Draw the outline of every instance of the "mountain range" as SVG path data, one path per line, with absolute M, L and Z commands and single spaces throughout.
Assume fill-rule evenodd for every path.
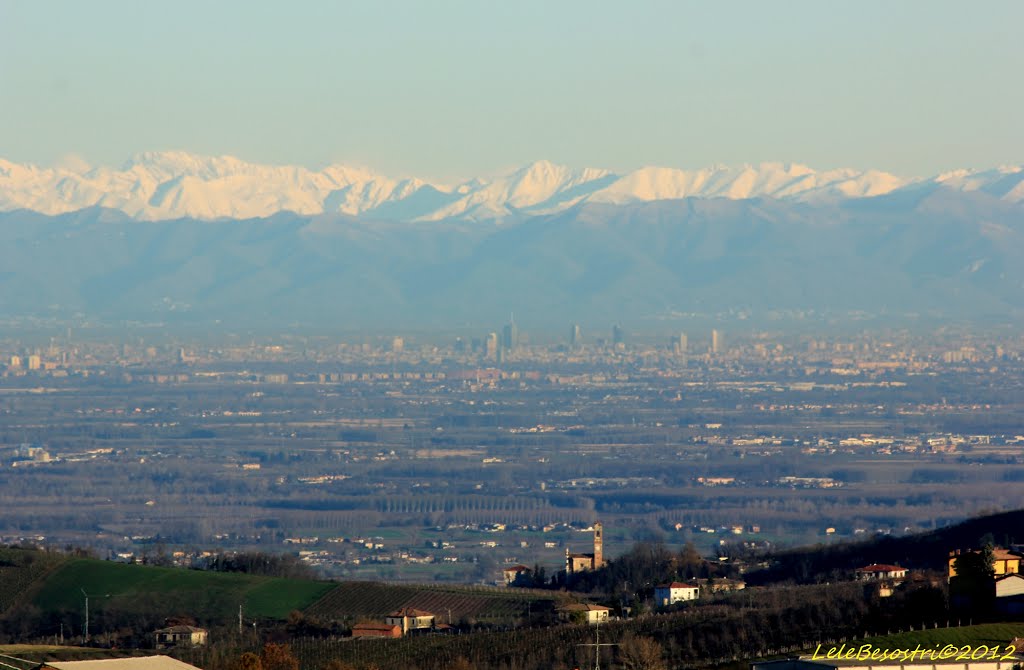
M 755 166 L 716 167 L 694 170 L 648 167 L 621 174 L 598 168 L 572 169 L 542 160 L 497 177 L 471 179 L 455 184 L 432 183 L 419 178 L 393 179 L 366 169 L 334 165 L 315 172 L 304 167 L 259 165 L 228 156 L 209 157 L 180 152 L 149 152 L 137 154 L 118 169 L 90 166 L 80 161 L 66 161 L 58 167 L 46 168 L 0 160 L 0 211 L 23 209 L 53 215 L 94 207 L 117 210 L 137 220 L 248 218 L 265 217 L 285 211 L 303 215 L 340 214 L 386 220 L 423 222 L 446 220 L 500 221 L 560 212 L 582 203 L 627 204 L 688 198 L 723 198 L 735 200 L 765 197 L 789 201 L 814 203 L 884 195 L 902 191 L 943 187 L 963 192 L 979 191 L 1013 203 L 1024 202 L 1024 168 L 1017 165 L 987 170 L 961 170 L 924 178 L 906 178 L 875 170 L 840 169 L 819 171 L 797 164 L 766 163 Z
M 361 170 L 334 166 L 320 171 L 252 165 L 230 158 L 200 158 L 184 154 L 143 154 L 119 170 L 81 166 L 43 169 L 0 161 L 0 320 L 36 317 L 106 322 L 233 324 L 272 329 L 288 326 L 361 328 L 467 327 L 492 329 L 514 311 L 522 325 L 563 330 L 569 322 L 686 329 L 694 320 L 723 318 L 856 320 L 868 316 L 932 323 L 950 320 L 1024 321 L 1024 171 L 1018 168 L 955 172 L 926 179 L 903 179 L 879 172 L 844 170 L 818 172 L 793 164 L 691 171 L 648 168 L 622 175 L 594 169 L 574 170 L 540 162 L 498 178 L 445 186 L 414 180 L 392 180 Z

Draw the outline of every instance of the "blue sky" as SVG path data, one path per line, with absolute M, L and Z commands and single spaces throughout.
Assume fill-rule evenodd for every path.
M 926 175 L 947 169 L 1024 163 L 1022 1 L 670 2 L 531 1 L 199 2 L 0 0 L 0 157 L 45 165 L 73 153 L 95 164 L 118 165 L 136 151 L 174 149 L 317 167 L 333 162 L 367 165 L 390 174 L 446 178 L 492 173 L 537 159 L 625 170 L 650 164 L 684 168 L 780 160 L 818 167 L 876 167 L 907 175 Z

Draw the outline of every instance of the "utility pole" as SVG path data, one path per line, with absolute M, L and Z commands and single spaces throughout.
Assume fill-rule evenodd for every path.
M 111 594 L 105 594 L 101 596 L 95 596 L 97 595 L 90 596 L 83 588 L 79 588 L 84 597 L 85 605 L 85 616 L 83 640 L 83 644 L 88 644 L 89 640 L 89 598 L 91 597 L 95 598 L 98 597 L 107 598 L 111 597 Z
M 615 643 L 600 643 L 599 631 L 600 629 L 600 620 L 595 625 L 595 643 L 585 643 L 579 644 L 576 646 L 585 647 L 594 647 L 595 657 L 594 670 L 600 670 L 600 647 L 608 647 L 619 646 Z

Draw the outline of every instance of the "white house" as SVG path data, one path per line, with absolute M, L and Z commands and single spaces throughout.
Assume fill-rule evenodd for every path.
M 696 600 L 699 596 L 699 586 L 695 584 L 676 582 L 659 585 L 655 588 L 655 602 L 657 607 L 666 607 L 681 602 L 691 600 Z
M 873 564 L 864 567 L 858 568 L 856 572 L 858 580 L 867 581 L 889 579 L 903 580 L 907 574 L 907 569 L 896 565 L 878 564 Z

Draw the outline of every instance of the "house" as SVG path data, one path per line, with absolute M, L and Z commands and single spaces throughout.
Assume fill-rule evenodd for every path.
M 1024 614 L 1024 576 L 1019 573 L 1011 573 L 1000 576 L 995 579 L 995 609 L 1002 614 L 1015 617 Z
M 89 660 L 79 661 L 46 661 L 39 666 L 38 670 L 201 670 L 197 667 L 164 655 L 155 655 L 155 656 Z
M 385 619 L 385 624 L 399 626 L 402 636 L 417 630 L 429 630 L 434 628 L 435 615 L 429 612 L 409 607 L 405 607 L 390 613 Z
M 711 593 L 728 592 L 742 590 L 747 587 L 744 581 L 736 579 L 720 578 L 710 582 L 707 588 Z
M 208 630 L 190 625 L 173 625 L 154 631 L 155 645 L 158 648 L 163 648 L 175 646 L 198 646 L 207 644 Z
M 369 622 L 356 624 L 352 629 L 352 638 L 398 638 L 402 636 L 402 629 L 397 625 L 382 623 Z
M 603 525 L 599 522 L 593 525 L 593 553 L 571 553 L 567 547 L 566 552 L 566 573 L 570 574 L 586 570 L 594 570 L 604 566 L 603 553 Z
M 513 565 L 503 569 L 503 573 L 505 584 L 509 585 L 528 580 L 532 572 L 532 571 L 529 567 L 521 565 Z
M 699 586 L 695 584 L 676 582 L 669 583 L 656 586 L 655 591 L 655 603 L 657 607 L 667 607 L 683 601 L 696 600 L 699 596 Z
M 558 608 L 556 612 L 560 620 L 572 622 L 585 622 L 593 625 L 608 621 L 610 608 L 590 603 L 571 603 Z
M 896 565 L 882 564 L 872 564 L 867 566 L 856 569 L 856 576 L 859 581 L 892 580 L 904 580 L 907 574 L 907 569 L 901 567 Z
M 992 551 L 993 553 L 993 566 L 996 577 L 1007 574 L 1016 574 L 1021 572 L 1021 560 L 1024 556 L 1021 552 L 1013 550 L 1008 550 L 1001 547 L 994 547 Z M 955 563 L 956 559 L 964 553 L 960 550 L 949 552 L 948 565 L 948 578 L 956 577 Z M 977 553 L 977 550 L 968 550 L 968 553 Z

